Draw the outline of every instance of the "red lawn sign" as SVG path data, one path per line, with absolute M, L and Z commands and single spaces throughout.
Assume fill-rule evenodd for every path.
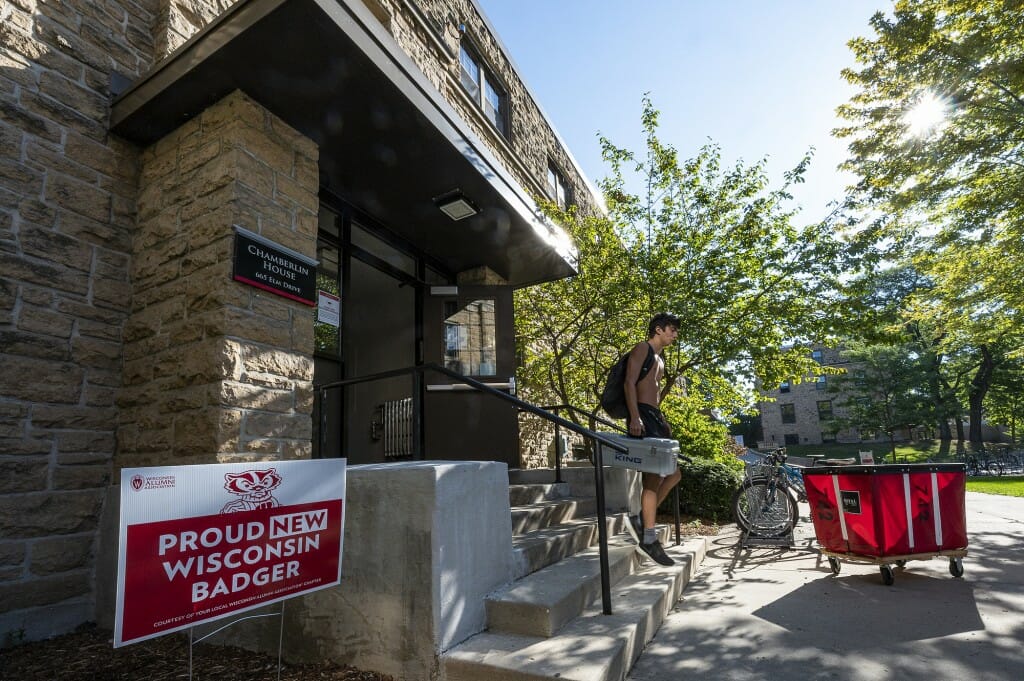
M 346 480 L 346 459 L 315 460 L 122 469 L 117 594 L 114 647 L 120 647 L 340 583 Z

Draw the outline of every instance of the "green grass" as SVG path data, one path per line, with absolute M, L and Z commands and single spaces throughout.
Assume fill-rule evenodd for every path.
M 975 477 L 967 479 L 966 488 L 969 491 L 1019 497 L 1024 497 L 1024 476 L 1018 475 L 1016 476 L 992 477 Z
M 787 446 L 787 453 L 792 456 L 822 455 L 826 458 L 857 458 L 860 451 L 872 451 L 877 463 L 884 454 L 886 463 L 892 463 L 890 447 L 887 443 L 837 444 L 805 445 L 793 445 Z M 896 443 L 896 463 L 903 463 L 924 462 L 930 458 L 935 461 L 950 460 L 954 457 L 948 452 L 942 451 L 939 441 L 921 441 L 908 443 Z M 955 444 L 951 450 L 955 452 Z

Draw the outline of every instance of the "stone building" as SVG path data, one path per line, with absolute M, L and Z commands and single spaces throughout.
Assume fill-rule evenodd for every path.
M 572 274 L 574 249 L 564 231 L 538 216 L 537 196 L 598 211 L 600 201 L 517 72 L 475 0 L 7 0 L 0 10 L 0 641 L 51 636 L 108 616 L 110 545 L 100 528 L 114 526 L 120 468 L 346 455 L 352 465 L 434 459 L 519 463 L 515 409 L 457 389 L 457 381 L 445 375 L 401 375 L 348 388 L 314 389 L 333 381 L 435 362 L 504 388 L 514 373 L 512 290 Z M 423 405 L 425 417 L 412 431 L 407 417 L 411 399 Z
M 828 373 L 811 376 L 800 382 L 785 382 L 773 390 L 760 389 L 761 394 L 771 399 L 758 403 L 763 438 L 758 445 L 767 448 L 790 445 L 861 442 L 862 436 L 854 430 L 844 430 L 836 426 L 836 419 L 843 417 L 844 396 L 830 389 L 829 382 L 832 378 Z M 815 345 L 811 350 L 814 358 L 820 365 L 850 370 L 851 366 L 838 349 Z

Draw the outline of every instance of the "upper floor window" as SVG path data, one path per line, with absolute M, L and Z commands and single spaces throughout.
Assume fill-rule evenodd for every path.
M 780 384 L 779 389 L 780 393 L 790 393 L 790 381 L 785 381 Z
M 819 420 L 827 421 L 833 418 L 832 400 L 823 400 L 821 401 L 817 401 L 817 407 Z
M 812 351 L 812 359 L 820 365 L 823 361 L 823 351 L 819 349 Z
M 823 391 L 827 389 L 827 380 L 825 375 L 821 375 L 816 378 L 816 390 Z
M 478 55 L 463 43 L 460 47 L 460 81 L 465 90 L 480 107 L 485 115 L 503 135 L 507 135 L 507 95 L 500 87 L 496 78 L 487 69 Z
M 564 176 L 553 164 L 549 163 L 547 174 L 547 190 L 549 197 L 560 209 L 565 210 L 569 207 L 571 200 L 568 185 Z
M 795 405 L 791 403 L 787 404 L 780 404 L 781 419 L 783 423 L 791 424 L 796 423 L 796 418 Z

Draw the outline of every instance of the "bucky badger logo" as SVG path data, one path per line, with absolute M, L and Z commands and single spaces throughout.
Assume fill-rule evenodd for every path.
M 272 494 L 272 490 L 278 487 L 281 483 L 283 478 L 273 468 L 266 470 L 251 470 L 240 473 L 226 473 L 224 488 L 233 494 L 240 495 L 238 499 L 228 502 L 221 510 L 221 514 L 277 507 L 281 504 Z

